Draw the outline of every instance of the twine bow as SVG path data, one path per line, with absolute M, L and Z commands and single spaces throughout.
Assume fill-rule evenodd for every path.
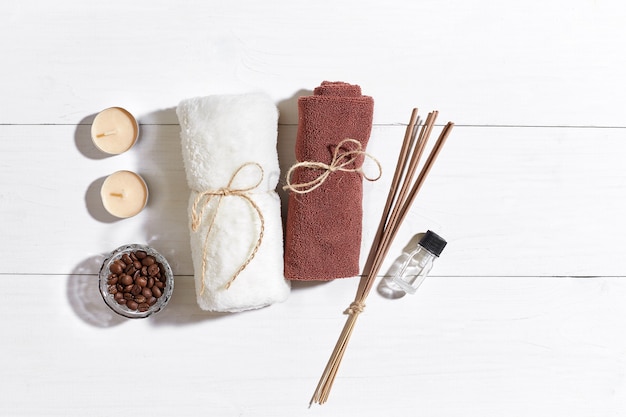
M 286 185 L 282 188 L 298 194 L 304 194 L 312 191 L 321 186 L 333 172 L 339 171 L 346 172 L 360 172 L 367 181 L 376 181 L 382 176 L 382 168 L 380 162 L 370 154 L 364 151 L 361 142 L 348 138 L 341 141 L 335 148 L 330 164 L 313 161 L 306 161 L 298 162 L 289 169 L 286 176 Z M 352 169 L 347 167 L 355 162 L 360 155 L 368 157 L 374 161 L 378 167 L 379 173 L 375 178 L 368 177 L 364 172 L 361 165 Z M 311 181 L 303 183 L 292 184 L 291 179 L 294 173 L 299 168 L 308 168 L 322 170 L 321 174 Z M 356 149 L 346 151 L 342 151 L 341 147 L 349 143 L 356 144 Z
M 244 262 L 238 268 L 226 284 L 224 288 L 228 289 L 232 283 L 237 277 L 249 264 L 255 256 L 262 242 L 265 227 L 263 215 L 259 207 L 252 199 L 249 195 L 249 192 L 258 187 L 263 180 L 264 172 L 260 164 L 253 162 L 249 162 L 240 166 L 232 175 L 226 187 L 215 190 L 207 190 L 199 193 L 195 199 L 191 211 L 191 227 L 193 231 L 197 231 L 203 221 L 205 209 L 214 197 L 218 198 L 217 206 L 209 224 L 207 232 L 204 239 L 202 261 L 202 279 L 200 293 L 201 296 L 205 289 L 206 258 L 209 237 L 222 202 L 223 198 L 229 196 L 235 196 L 247 201 L 257 214 L 261 224 L 259 234 L 255 245 Z M 240 172 L 248 166 L 253 166 L 258 168 L 260 174 L 258 180 L 254 185 L 242 188 L 233 188 L 232 184 Z

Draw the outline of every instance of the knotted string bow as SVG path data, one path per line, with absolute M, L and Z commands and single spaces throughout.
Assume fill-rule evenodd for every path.
M 362 174 L 364 178 L 370 181 L 376 181 L 382 176 L 382 168 L 380 163 L 375 157 L 364 151 L 361 142 L 354 139 L 348 138 L 341 141 L 335 148 L 331 162 L 328 164 L 322 162 L 310 161 L 297 162 L 288 171 L 286 177 L 286 185 L 282 188 L 298 194 L 304 194 L 312 191 L 321 186 L 333 172 L 339 171 L 346 172 L 357 172 Z M 360 155 L 368 157 L 374 161 L 377 165 L 379 172 L 378 176 L 374 178 L 368 177 L 363 171 L 362 166 L 351 168 L 347 167 L 355 162 Z M 294 173 L 299 168 L 306 168 L 317 169 L 322 171 L 319 176 L 308 182 L 295 184 L 290 181 Z M 346 151 L 342 151 L 341 147 L 349 143 L 357 145 L 355 149 Z
M 205 209 L 214 197 L 219 198 L 204 239 L 202 261 L 202 277 L 200 295 L 202 295 L 205 289 L 206 257 L 209 237 L 222 202 L 223 198 L 229 196 L 239 197 L 248 202 L 250 206 L 254 209 L 261 223 L 258 237 L 254 247 L 245 260 L 234 273 L 224 287 L 228 289 L 232 283 L 237 277 L 249 264 L 255 256 L 262 242 L 265 225 L 263 215 L 259 207 L 249 195 L 249 192 L 253 190 L 259 186 L 263 180 L 264 172 L 260 164 L 253 162 L 249 162 L 240 166 L 232 175 L 226 187 L 220 188 L 216 190 L 208 190 L 198 193 L 192 206 L 191 213 L 191 227 L 193 231 L 197 231 L 203 221 Z M 241 171 L 248 166 L 257 167 L 260 173 L 258 181 L 254 185 L 242 188 L 236 188 L 232 187 L 233 182 Z

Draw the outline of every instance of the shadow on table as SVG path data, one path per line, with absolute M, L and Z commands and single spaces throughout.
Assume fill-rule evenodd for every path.
M 227 317 L 233 315 L 230 313 L 221 313 L 204 311 L 200 309 L 196 302 L 195 285 L 193 276 L 180 276 L 175 278 L 175 285 L 172 297 L 163 311 L 149 318 L 151 324 L 155 326 L 176 325 L 189 325 L 216 319 Z
M 91 114 L 91 115 L 84 117 L 77 125 L 74 136 L 75 146 L 82 155 L 90 159 L 97 160 L 108 158 L 114 156 L 101 151 L 94 144 L 91 137 L 91 126 L 97 114 Z
M 177 119 L 174 107 L 155 111 L 144 116 L 148 120 L 153 120 L 158 124 L 143 125 L 142 135 L 133 150 L 137 155 L 135 169 L 145 180 L 149 190 L 149 197 L 146 207 L 142 213 L 142 240 L 160 252 L 167 259 L 175 274 L 187 275 L 191 274 L 191 254 L 188 227 L 187 206 L 190 193 L 187 184 L 182 157 L 179 126 L 170 122 Z
M 111 328 L 130 320 L 142 320 L 140 319 L 129 319 L 118 315 L 109 308 L 103 300 L 99 290 L 98 275 L 99 269 L 107 255 L 103 254 L 87 258 L 76 267 L 67 279 L 67 298 L 70 305 L 78 317 L 86 323 L 95 327 L 104 328 Z M 174 292 L 166 307 L 158 313 L 145 319 L 153 325 L 187 325 L 227 316 L 231 314 L 214 313 L 202 311 L 196 304 L 194 282 L 192 276 L 180 276 L 175 278 Z
M 105 208 L 102 202 L 101 193 L 101 189 L 103 184 L 106 179 L 106 175 L 93 181 L 89 186 L 85 194 L 85 205 L 90 216 L 96 220 L 103 223 L 113 223 L 120 220 L 120 219 L 110 214 Z
M 277 105 L 279 111 L 277 147 L 278 157 L 281 175 L 277 190 L 279 196 L 281 201 L 281 212 L 284 227 L 286 222 L 288 202 L 288 193 L 282 189 L 286 182 L 285 175 L 291 166 L 296 162 L 295 151 L 295 147 L 297 131 L 297 124 L 293 125 L 293 120 L 298 120 L 298 101 L 299 97 L 306 96 L 313 94 L 312 90 L 301 89 L 289 98 L 280 101 Z
M 85 117 L 77 124 L 74 136 L 75 146 L 80 153 L 87 158 L 94 160 L 100 160 L 115 156 L 113 155 L 104 153 L 95 146 L 91 137 L 91 126 L 95 118 L 96 114 L 92 114 Z M 112 223 L 119 220 L 106 211 L 102 203 L 100 192 L 103 183 L 106 177 L 101 177 L 92 182 L 85 193 L 85 205 L 91 217 L 100 222 L 105 223 Z
M 378 294 L 387 299 L 394 300 L 405 296 L 406 292 L 393 282 L 393 276 L 400 272 L 403 263 L 407 261 L 410 255 L 417 247 L 419 242 L 425 233 L 418 233 L 411 238 L 402 250 L 402 253 L 394 260 L 382 279 L 380 281 L 377 287 Z
M 101 265 L 105 258 L 105 255 L 98 255 L 88 258 L 80 263 L 68 277 L 67 282 L 67 295 L 68 301 L 78 317 L 87 323 L 95 327 L 106 328 L 117 326 L 122 323 L 125 319 L 110 310 L 103 300 L 99 290 L 98 279 L 97 273 Z

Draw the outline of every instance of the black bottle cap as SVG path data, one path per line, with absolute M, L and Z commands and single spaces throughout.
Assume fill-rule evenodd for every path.
M 436 256 L 439 257 L 439 256 L 445 247 L 447 243 L 445 240 L 432 231 L 428 230 L 422 238 L 419 243 L 423 247 Z

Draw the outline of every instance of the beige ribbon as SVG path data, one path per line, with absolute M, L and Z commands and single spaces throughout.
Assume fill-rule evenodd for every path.
M 310 161 L 296 162 L 288 171 L 286 177 L 286 185 L 282 188 L 298 194 L 304 194 L 312 191 L 321 186 L 333 172 L 339 171 L 346 172 L 360 172 L 367 181 L 377 181 L 382 175 L 382 168 L 380 162 L 370 154 L 364 151 L 361 142 L 348 138 L 341 141 L 335 148 L 330 164 L 320 162 Z M 363 171 L 362 166 L 354 168 L 347 168 L 347 166 L 355 162 L 359 156 L 369 157 L 377 164 L 379 172 L 378 177 L 372 178 L 368 177 Z M 319 176 L 309 182 L 296 184 L 292 183 L 291 179 L 296 169 L 303 168 L 317 169 L 323 171 Z M 341 147 L 349 143 L 356 144 L 356 149 L 342 152 Z
M 206 234 L 203 245 L 202 266 L 202 278 L 200 295 L 203 294 L 205 287 L 206 259 L 208 243 L 208 239 L 216 219 L 221 204 L 224 197 L 229 196 L 234 196 L 239 197 L 247 201 L 256 212 L 259 218 L 261 224 L 258 238 L 254 247 L 246 259 L 235 272 L 226 284 L 225 288 L 228 289 L 232 283 L 237 277 L 249 264 L 255 256 L 262 242 L 265 227 L 263 215 L 258 205 L 249 197 L 249 192 L 258 187 L 263 180 L 264 172 L 260 164 L 253 162 L 249 162 L 240 166 L 231 177 L 226 187 L 215 190 L 208 190 L 199 193 L 194 201 L 191 211 L 191 227 L 194 232 L 199 228 L 203 221 L 205 208 L 214 197 L 218 197 L 218 202 L 213 215 Z M 232 184 L 239 173 L 247 166 L 253 166 L 257 167 L 260 173 L 259 179 L 254 185 L 243 188 L 233 188 Z

